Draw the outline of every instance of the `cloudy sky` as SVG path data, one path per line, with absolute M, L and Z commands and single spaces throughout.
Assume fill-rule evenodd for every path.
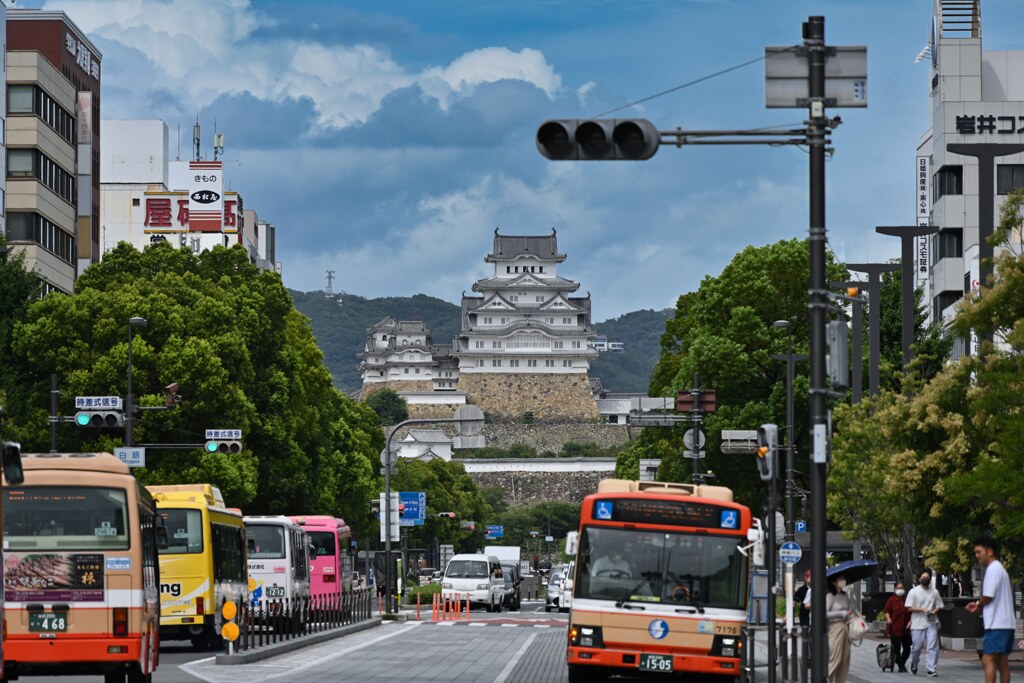
M 360 2 L 337 0 L 19 0 L 18 6 L 64 10 L 103 51 L 103 118 L 163 118 L 174 137 L 180 123 L 183 155 L 189 155 L 191 126 L 198 113 L 208 148 L 215 123 L 226 136 L 225 181 L 278 230 L 278 253 L 287 286 L 301 290 L 323 289 L 325 269 L 336 270 L 335 289 L 367 296 L 429 294 L 454 302 L 482 275 L 495 226 L 506 234 L 545 234 L 554 226 L 567 259 L 560 271 L 592 293 L 596 321 L 641 308 L 670 307 L 680 293 L 695 289 L 704 275 L 717 273 L 742 247 L 807 235 L 807 155 L 801 148 L 742 147 L 662 148 L 651 161 L 632 163 L 553 163 L 535 150 L 534 133 L 543 119 L 588 117 L 762 55 L 764 46 L 800 43 L 801 23 L 811 14 L 825 15 L 828 44 L 867 44 L 869 57 L 869 109 L 834 110 L 845 121 L 832 137 L 837 154 L 827 165 L 829 245 L 846 261 L 882 260 L 898 255 L 898 240 L 873 235 L 873 226 L 913 223 L 914 148 L 928 125 L 928 63 L 913 61 L 927 41 L 932 0 L 386 0 Z M 621 112 L 650 119 L 661 129 L 747 128 L 796 124 L 804 118 L 801 110 L 765 110 L 762 62 Z M 1009 26 L 1020 27 L 1019 0 L 984 0 L 984 46 L 986 50 L 1024 48 Z

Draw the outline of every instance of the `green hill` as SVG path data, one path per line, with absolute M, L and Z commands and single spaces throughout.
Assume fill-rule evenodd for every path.
M 327 298 L 321 291 L 303 293 L 289 290 L 296 308 L 311 320 L 313 331 L 337 386 L 350 395 L 357 393 L 361 385 L 358 354 L 362 351 L 368 328 L 390 314 L 401 320 L 422 320 L 430 330 L 434 344 L 449 344 L 459 329 L 460 309 L 457 305 L 426 295 L 369 299 L 351 294 L 342 294 Z M 651 372 L 659 356 L 659 340 L 672 311 L 641 310 L 594 325 L 598 332 L 625 344 L 625 352 L 604 352 L 593 362 L 590 376 L 601 378 L 606 390 L 618 392 L 641 392 L 646 390 Z
M 610 342 L 622 342 L 625 349 L 621 352 L 602 352 L 591 364 L 590 377 L 600 377 L 606 390 L 614 392 L 646 392 L 651 373 L 660 356 L 660 337 L 664 333 L 666 321 L 672 317 L 674 309 L 667 309 L 658 311 L 646 309 L 629 313 L 594 325 L 595 330 L 606 336 Z

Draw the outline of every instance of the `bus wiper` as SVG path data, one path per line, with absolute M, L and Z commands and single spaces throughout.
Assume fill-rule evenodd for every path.
M 680 602 L 693 606 L 701 614 L 705 613 L 704 607 L 700 602 L 689 595 L 689 590 L 687 589 L 685 596 L 682 600 L 676 600 L 673 592 L 673 601 Z M 666 571 L 668 577 L 678 586 L 683 586 L 684 582 L 677 575 L 670 571 Z M 692 576 L 691 578 L 690 584 L 692 588 Z M 679 612 L 682 610 L 677 610 L 675 611 Z
M 619 608 L 624 607 L 626 602 L 630 602 L 630 598 L 634 593 L 642 588 L 654 579 L 660 579 L 660 575 L 656 572 L 646 572 L 641 574 L 643 580 L 638 584 L 624 594 L 620 599 L 616 601 L 615 606 Z

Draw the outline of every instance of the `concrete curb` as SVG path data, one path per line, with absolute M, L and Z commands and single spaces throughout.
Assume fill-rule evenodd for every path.
M 381 625 L 383 619 L 375 616 L 365 621 L 340 627 L 332 630 L 309 635 L 232 654 L 220 654 L 215 657 L 215 665 L 238 665 L 251 663 L 297 650 L 306 647 L 363 631 Z

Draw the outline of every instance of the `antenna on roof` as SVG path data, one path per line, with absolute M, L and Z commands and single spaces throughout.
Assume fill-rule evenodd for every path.
M 216 117 L 214 125 L 215 126 L 214 139 L 214 161 L 217 161 L 218 157 L 223 155 L 224 149 L 224 134 L 217 131 Z
M 194 125 L 193 132 L 194 154 L 194 161 L 201 161 L 201 156 L 200 147 L 201 143 L 199 118 L 197 113 L 196 122 Z

